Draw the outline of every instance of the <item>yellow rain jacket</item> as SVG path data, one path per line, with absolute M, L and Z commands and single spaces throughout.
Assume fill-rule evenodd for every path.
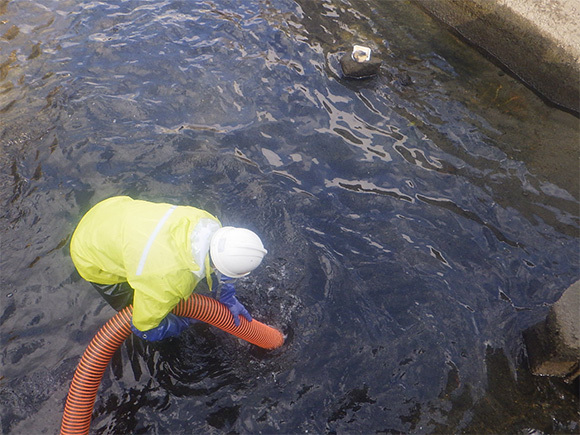
M 71 238 L 71 258 L 81 276 L 88 281 L 100 284 L 112 284 L 128 282 L 134 290 L 133 311 L 133 325 L 141 331 L 146 331 L 158 326 L 161 321 L 181 300 L 189 297 L 200 280 L 206 277 L 211 289 L 209 250 L 211 236 L 221 225 L 218 219 L 205 211 L 192 207 L 142 201 L 119 195 L 96 204 L 82 219 Z

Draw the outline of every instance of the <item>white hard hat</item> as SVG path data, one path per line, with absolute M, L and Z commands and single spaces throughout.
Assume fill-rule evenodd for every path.
M 258 266 L 268 251 L 264 248 L 261 240 L 255 233 L 247 229 L 226 226 L 221 228 L 215 232 L 211 240 L 210 247 L 210 253 L 211 259 L 218 271 L 227 276 L 234 278 L 242 277 L 248 274 Z

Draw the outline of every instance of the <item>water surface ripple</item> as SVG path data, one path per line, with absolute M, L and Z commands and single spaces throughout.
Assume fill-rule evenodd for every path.
M 544 318 L 548 308 L 579 275 L 578 118 L 546 106 L 538 96 L 458 40 L 409 3 L 372 0 L 114 1 L 0 1 L 0 148 L 2 217 L 0 414 L 3 433 L 57 432 L 66 394 L 78 359 L 95 332 L 114 313 L 75 272 L 67 250 L 71 233 L 84 212 L 100 200 L 115 194 L 199 206 L 219 216 L 224 224 L 248 226 L 261 234 L 270 253 L 261 267 L 238 285 L 240 298 L 256 318 L 286 331 L 287 345 L 273 352 L 262 351 L 205 325 L 197 325 L 178 339 L 151 346 L 131 337 L 115 357 L 99 389 L 92 427 L 96 433 L 337 433 L 578 432 L 578 394 L 554 380 L 530 377 L 520 332 Z M 338 59 L 355 43 L 366 43 L 384 60 L 378 78 L 353 82 L 342 77 Z

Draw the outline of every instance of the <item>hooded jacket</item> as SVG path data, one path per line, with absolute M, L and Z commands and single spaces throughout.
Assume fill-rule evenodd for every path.
M 80 275 L 88 281 L 100 284 L 112 284 L 127 282 L 134 289 L 133 310 L 133 325 L 142 332 L 156 327 L 180 301 L 189 297 L 201 279 L 206 278 L 210 289 L 212 285 L 209 251 L 211 237 L 221 226 L 218 219 L 205 211 L 192 207 L 142 201 L 119 195 L 96 204 L 82 219 L 71 238 L 71 257 Z

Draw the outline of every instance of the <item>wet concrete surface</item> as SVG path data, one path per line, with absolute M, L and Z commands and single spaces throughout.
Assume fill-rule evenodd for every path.
M 548 100 L 577 114 L 580 110 L 580 23 L 580 4 L 574 0 L 544 0 L 531 2 L 523 0 L 413 0 L 438 19 L 445 23 L 461 36 L 496 60 Z

